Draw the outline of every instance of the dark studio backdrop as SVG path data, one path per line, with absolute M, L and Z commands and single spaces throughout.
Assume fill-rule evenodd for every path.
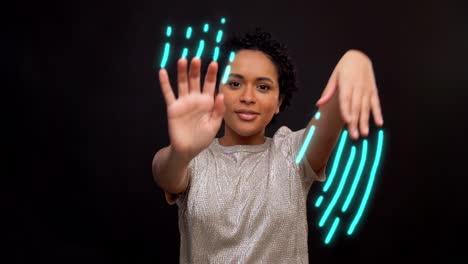
M 461 258 L 467 259 L 466 244 L 466 182 L 465 161 L 468 70 L 466 65 L 468 41 L 467 7 L 462 2 L 350 1 L 335 2 L 323 1 L 186 1 L 59 1 L 53 2 L 18 3 L 5 6 L 5 33 L 2 38 L 2 68 L 6 79 L 2 99 L 4 127 L 2 132 L 8 172 L 2 175 L 4 234 L 8 263 L 174 263 L 178 261 L 179 237 L 177 222 L 177 207 L 166 204 L 162 191 L 152 182 L 151 161 L 156 151 L 169 143 L 165 105 L 156 76 L 156 70 L 162 51 L 166 24 L 179 28 L 217 20 L 223 16 L 227 18 L 226 33 L 243 32 L 260 26 L 287 44 L 298 67 L 300 90 L 294 97 L 291 106 L 268 131 L 268 137 L 282 124 L 296 131 L 305 126 L 334 67 L 345 51 L 352 48 L 364 51 L 373 61 L 384 116 L 387 141 L 382 169 L 362 227 L 353 239 L 338 234 L 334 247 L 324 246 L 322 234 L 316 228 L 316 213 L 309 207 L 309 251 L 311 263 L 377 263 L 385 261 L 450 263 Z M 311 195 L 315 197 L 320 185 L 312 186 Z

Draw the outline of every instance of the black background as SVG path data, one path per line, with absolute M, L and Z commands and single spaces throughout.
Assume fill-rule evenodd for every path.
M 15 6 L 5 5 L 3 10 L 2 69 L 5 77 L 2 96 L 3 142 L 7 170 L 2 174 L 3 216 L 8 258 L 14 263 L 157 263 L 178 262 L 179 236 L 177 224 L 177 207 L 167 205 L 161 190 L 152 182 L 151 159 L 158 149 L 168 144 L 165 106 L 156 77 L 157 60 L 161 54 L 165 28 L 169 23 L 175 28 L 215 21 L 224 15 L 228 21 L 226 27 L 228 33 L 241 32 L 260 26 L 287 44 L 297 64 L 301 89 L 294 97 L 292 107 L 280 115 L 277 124 L 268 131 L 269 136 L 282 124 L 294 130 L 304 127 L 335 65 L 346 50 L 353 48 L 364 51 L 373 60 L 384 116 L 387 141 L 383 166 L 363 227 L 354 239 L 339 236 L 334 247 L 324 247 L 315 225 L 310 225 L 309 250 L 311 263 L 406 261 L 450 263 L 461 257 L 466 259 L 466 211 L 466 141 L 468 62 L 468 9 L 462 2 L 348 1 L 338 2 L 320 1 L 240 1 L 164 1 L 114 1 L 16 2 Z M 309 212 L 309 219 L 315 219 L 315 212 Z

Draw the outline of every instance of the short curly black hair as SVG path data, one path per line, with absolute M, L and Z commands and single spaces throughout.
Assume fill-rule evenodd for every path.
M 279 42 L 271 37 L 271 34 L 260 29 L 257 27 L 253 33 L 248 33 L 241 37 L 237 36 L 232 37 L 223 43 L 221 47 L 221 51 L 222 57 L 227 58 L 231 51 L 237 52 L 244 49 L 261 51 L 267 55 L 272 61 L 276 67 L 278 75 L 278 80 L 280 91 L 280 98 L 284 98 L 280 107 L 280 113 L 290 105 L 293 93 L 298 89 L 296 74 L 296 68 L 289 54 L 289 52 L 285 44 Z M 270 123 L 274 123 L 276 119 L 276 115 L 275 115 Z

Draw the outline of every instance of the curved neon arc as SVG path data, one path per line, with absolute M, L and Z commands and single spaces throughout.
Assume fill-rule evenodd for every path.
M 346 165 L 346 167 L 336 192 L 335 192 L 331 202 L 330 203 L 327 208 L 319 222 L 319 227 L 322 227 L 325 223 L 330 214 L 337 202 L 341 194 L 347 178 L 356 154 L 356 147 L 352 145 L 351 154 Z
M 324 199 L 324 198 L 321 194 L 317 199 L 315 205 L 315 207 L 320 207 L 320 206 L 322 203 Z
M 315 131 L 315 127 L 316 126 L 312 125 L 309 130 L 307 134 L 303 144 L 297 157 L 296 158 L 295 163 L 298 165 L 304 156 L 306 152 L 308 146 L 310 142 Z
M 341 157 L 344 147 L 348 133 L 346 130 L 344 131 L 343 132 L 340 141 L 337 153 L 335 157 L 333 165 L 332 170 L 328 179 L 325 183 L 325 184 L 322 191 L 327 192 L 331 185 L 333 181 L 337 171 L 338 166 L 340 162 Z
M 190 26 L 188 26 L 186 32 L 186 39 L 190 39 L 192 34 L 192 27 Z
M 224 74 L 222 80 L 222 84 L 225 84 L 227 82 L 230 72 L 231 66 L 229 65 L 227 65 L 225 69 Z
M 324 242 L 326 243 L 324 244 L 329 244 L 332 238 L 335 233 L 337 228 L 340 221 L 340 218 L 338 217 L 336 217 L 329 232 L 326 237 Z
M 380 130 L 378 136 L 378 143 L 376 151 L 376 156 L 373 163 L 370 175 L 370 177 L 367 184 L 365 192 L 363 196 L 358 210 L 348 229 L 347 234 L 350 235 L 353 233 L 357 224 L 361 218 L 364 210 L 366 206 L 375 180 L 375 176 L 377 168 L 380 162 L 381 155 L 383 146 L 383 142 L 384 134 L 382 130 Z
M 199 45 L 197 50 L 196 55 L 197 58 L 201 58 L 202 54 L 203 54 L 203 50 L 205 45 L 205 41 L 202 39 L 201 41 L 200 39 Z
M 217 61 L 219 56 L 219 50 L 220 50 L 218 46 L 216 46 L 214 50 L 213 59 L 213 61 Z
M 367 140 L 364 140 L 363 143 L 360 163 L 353 182 L 344 204 L 341 210 L 343 212 L 345 212 L 348 208 L 351 201 L 354 196 L 359 182 L 366 162 L 368 147 Z
M 166 65 L 168 60 L 170 50 L 170 46 L 169 42 L 166 42 L 165 45 L 163 56 L 160 64 L 160 68 L 165 68 Z
M 223 31 L 222 30 L 218 30 L 216 38 L 216 43 L 220 43 L 221 40 L 223 35 Z

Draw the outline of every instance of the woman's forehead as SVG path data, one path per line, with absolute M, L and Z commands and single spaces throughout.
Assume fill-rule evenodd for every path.
M 231 65 L 231 73 L 244 76 L 244 78 L 252 78 L 267 77 L 276 81 L 278 77 L 276 67 L 269 57 L 264 53 L 260 51 L 252 50 L 242 50 L 237 52 L 235 57 Z

